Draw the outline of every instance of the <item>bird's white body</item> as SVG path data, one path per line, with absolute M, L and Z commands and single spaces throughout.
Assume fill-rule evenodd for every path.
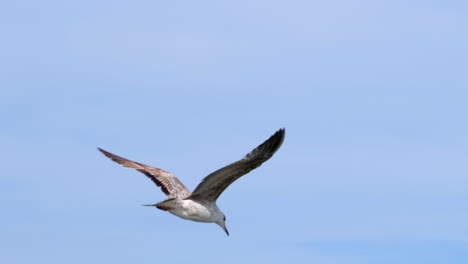
M 220 210 L 216 204 L 212 202 L 204 202 L 196 201 L 189 199 L 171 199 L 158 204 L 158 208 L 167 208 L 170 213 L 184 219 L 190 220 L 198 222 L 204 222 L 208 223 L 217 222 L 223 219 L 224 215 Z

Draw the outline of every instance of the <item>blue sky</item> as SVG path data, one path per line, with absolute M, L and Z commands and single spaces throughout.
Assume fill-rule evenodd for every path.
M 2 215 L 0 219 L 0 263 L 151 263 L 169 261 L 176 263 L 284 263 L 288 261 L 314 263 L 468 263 L 468 88 L 468 4 L 464 1 L 80 1 L 11 1 L 0 4 L 0 119 L 0 156 L 3 161 L 0 188 Z M 281 127 L 287 128 L 286 141 L 274 157 L 258 169 L 234 183 L 217 201 L 227 217 L 230 238 L 216 225 L 184 221 L 162 211 L 140 206 L 166 199 L 144 176 L 114 164 L 95 150 L 98 146 L 120 155 L 173 172 L 192 190 L 205 175 L 242 157 Z

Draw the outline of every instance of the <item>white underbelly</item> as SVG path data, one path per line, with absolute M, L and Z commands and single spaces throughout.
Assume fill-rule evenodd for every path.
M 174 200 L 174 203 L 171 205 L 172 209 L 168 211 L 174 215 L 175 215 L 184 219 L 200 222 L 214 222 L 215 220 L 214 214 L 215 214 L 217 210 L 212 205 L 210 209 L 208 205 L 203 204 L 190 200 Z

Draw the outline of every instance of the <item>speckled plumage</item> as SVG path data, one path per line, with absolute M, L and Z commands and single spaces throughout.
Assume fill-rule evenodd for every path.
M 192 193 L 183 185 L 178 178 L 171 173 L 158 168 L 153 167 L 126 159 L 106 151 L 100 148 L 98 148 L 105 156 L 125 167 L 135 169 L 144 174 L 154 182 L 170 198 L 157 204 L 151 205 L 185 219 L 200 222 L 212 222 L 221 226 L 225 231 L 229 235 L 225 225 L 225 217 L 216 204 L 216 200 L 226 188 L 236 180 L 259 166 L 264 162 L 273 156 L 282 144 L 285 136 L 285 129 L 280 129 L 267 140 L 241 159 L 216 171 L 205 177 Z

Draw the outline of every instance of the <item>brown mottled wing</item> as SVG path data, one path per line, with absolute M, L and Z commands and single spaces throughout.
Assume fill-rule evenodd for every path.
M 236 180 L 259 166 L 273 156 L 273 155 L 280 147 L 284 139 L 285 133 L 285 129 L 280 129 L 266 141 L 249 153 L 242 159 L 218 170 L 205 177 L 193 192 L 190 198 L 196 200 L 215 201 L 228 186 Z
M 178 180 L 178 178 L 171 173 L 158 168 L 156 168 L 126 159 L 106 151 L 100 148 L 97 149 L 112 160 L 117 163 L 125 167 L 135 169 L 140 172 L 146 175 L 150 179 L 158 186 L 160 187 L 165 194 L 171 198 L 185 198 L 190 195 L 190 191 Z

